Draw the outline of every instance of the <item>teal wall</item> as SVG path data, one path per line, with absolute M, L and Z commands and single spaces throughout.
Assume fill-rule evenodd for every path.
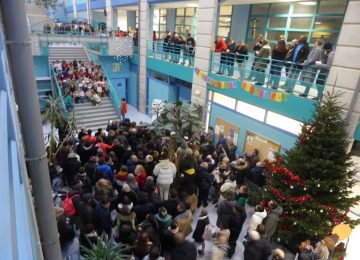
M 165 61 L 148 57 L 147 58 L 147 68 L 151 70 L 155 71 L 183 80 L 187 82 L 192 83 L 193 73 L 193 68 L 191 67 L 187 67 L 177 64 L 172 63 Z
M 192 92 L 191 88 L 186 87 L 181 85 L 177 85 L 178 89 L 178 99 L 184 103 L 189 103 L 191 100 L 191 92 Z
M 284 152 L 285 149 L 289 149 L 296 143 L 297 137 L 293 135 L 265 124 L 236 112 L 225 108 L 219 105 L 212 103 L 210 117 L 209 126 L 215 126 L 215 120 L 217 117 L 236 125 L 240 128 L 240 131 L 237 145 L 238 147 L 237 153 L 242 154 L 245 143 L 245 136 L 247 130 L 251 131 L 281 145 L 281 152 Z
M 128 27 L 130 27 L 134 29 L 136 29 L 136 11 L 127 11 L 127 23 Z
M 241 88 L 241 81 L 236 81 L 236 85 L 234 89 L 227 89 L 223 90 L 208 86 L 208 88 L 214 91 L 237 99 L 250 104 L 272 111 L 299 121 L 303 121 L 311 119 L 316 107 L 317 102 L 309 99 L 305 99 L 292 95 L 287 95 L 288 100 L 284 102 L 274 102 L 270 100 L 261 99 L 250 94 L 245 91 Z M 217 80 L 221 80 L 228 81 L 225 77 L 218 76 L 210 73 L 211 77 Z
M 111 83 L 118 95 L 119 99 L 126 98 L 127 78 L 129 78 L 129 62 L 120 62 L 120 70 L 119 72 L 113 72 L 113 63 L 119 63 L 113 56 L 99 56 L 99 61 L 103 68 Z
M 250 9 L 250 5 L 233 5 L 233 9 L 232 13 L 231 24 L 230 36 L 234 37 L 235 41 L 238 43 L 239 40 L 246 40 L 247 25 L 248 23 Z
M 359 123 L 356 130 L 354 134 L 354 139 L 360 141 L 360 121 Z
M 87 11 L 80 11 L 82 12 L 77 12 L 77 18 L 82 19 L 87 19 Z
M 49 71 L 48 56 L 33 56 L 33 58 L 35 69 L 35 76 L 38 77 L 49 77 Z
M 161 81 L 149 77 L 148 80 L 148 101 L 149 111 L 151 111 L 152 100 L 156 99 L 165 100 L 169 102 L 170 103 L 175 103 L 177 100 L 177 87 Z
M 128 84 L 127 89 L 128 87 L 127 98 L 127 103 L 137 108 L 138 106 L 137 102 L 138 96 L 138 74 L 137 69 L 138 71 L 138 66 L 132 63 L 130 63 L 130 71 L 129 75 Z
M 166 25 L 166 29 L 170 32 L 174 31 L 175 29 L 175 23 L 176 9 L 172 8 L 171 9 L 167 9 Z

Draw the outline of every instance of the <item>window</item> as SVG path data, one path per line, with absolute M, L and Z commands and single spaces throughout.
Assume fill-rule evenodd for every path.
M 189 33 L 193 36 L 197 35 L 196 34 L 197 11 L 197 8 L 177 8 L 176 10 L 175 29 L 176 33 L 177 33 L 185 37 L 187 33 Z
M 153 21 L 153 31 L 157 32 L 156 33 L 157 39 L 162 39 L 165 37 L 166 31 L 166 21 L 167 9 L 156 9 L 154 10 Z
M 262 122 L 264 123 L 266 110 L 256 106 L 243 102 L 238 100 L 237 102 L 236 111 L 245 115 L 249 117 L 253 118 Z
M 273 112 L 269 111 L 267 112 L 266 123 L 268 124 L 281 129 L 288 132 L 292 133 L 296 135 L 300 134 L 301 132 L 302 123 L 299 121 L 289 118 Z
M 218 104 L 223 106 L 234 110 L 236 105 L 236 99 L 232 98 L 216 92 L 214 92 L 213 95 L 213 102 L 218 103 Z
M 271 44 L 277 42 L 279 34 L 284 34 L 289 44 L 292 39 L 299 39 L 300 35 L 308 36 L 308 42 L 313 45 L 318 37 L 330 40 L 335 44 L 339 35 L 347 5 L 348 0 L 319 0 L 307 1 L 302 1 L 289 3 L 255 4 L 251 6 L 251 12 L 249 21 L 246 41 L 249 47 L 253 46 L 259 33 L 262 33 Z M 219 21 L 219 25 L 223 23 L 225 21 Z
M 218 27 L 218 31 L 217 35 L 223 38 L 227 38 L 230 36 L 230 32 L 232 16 L 232 6 L 220 6 L 219 18 Z
M 139 23 L 139 11 L 136 11 L 136 24 L 135 28 L 140 28 L 138 27 Z
M 169 77 L 167 75 L 154 71 L 150 71 L 150 77 L 161 81 L 167 83 L 169 82 Z

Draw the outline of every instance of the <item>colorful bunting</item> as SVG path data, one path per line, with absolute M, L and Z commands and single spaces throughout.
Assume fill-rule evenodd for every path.
M 195 67 L 194 72 L 198 77 L 206 82 L 207 82 L 208 85 L 221 89 L 234 89 L 236 85 L 236 82 L 234 81 L 218 81 L 212 78 L 208 75 L 207 75 L 202 71 Z

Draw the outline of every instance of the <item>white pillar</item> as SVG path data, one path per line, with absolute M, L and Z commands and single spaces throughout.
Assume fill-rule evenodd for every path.
M 145 113 L 147 104 L 147 74 L 146 59 L 147 45 L 149 22 L 149 5 L 147 0 L 139 0 L 139 25 L 138 46 L 139 51 L 138 84 L 138 97 L 139 111 Z
M 344 111 L 350 122 L 348 129 L 349 137 L 353 142 L 353 138 L 360 116 L 360 96 L 359 92 L 360 84 L 360 34 L 355 32 L 360 32 L 360 1 L 354 0 L 350 0 L 348 5 L 336 48 L 335 55 L 326 84 L 325 92 L 340 91 L 342 95 L 339 100 L 344 107 Z
M 111 0 L 106 0 L 106 21 L 107 31 L 113 30 L 113 24 L 114 26 L 113 19 L 113 10 L 111 4 Z
M 196 48 L 194 66 L 195 67 L 208 73 L 211 65 L 211 51 L 214 47 L 215 36 L 215 32 L 217 20 L 218 0 L 199 0 L 198 14 L 197 23 L 197 30 L 196 39 L 197 37 Z M 200 79 L 194 74 L 193 78 L 192 91 L 191 102 L 200 104 L 205 108 L 206 97 L 207 93 L 207 83 Z
M 91 9 L 91 0 L 86 0 L 87 16 L 88 23 L 91 25 L 92 20 Z
M 73 0 L 73 17 L 76 18 L 77 18 L 77 11 L 76 0 Z

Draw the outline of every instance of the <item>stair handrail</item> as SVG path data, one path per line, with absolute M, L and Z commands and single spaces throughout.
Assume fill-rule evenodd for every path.
M 56 75 L 56 73 L 53 66 L 51 65 L 50 64 L 51 68 L 51 75 L 53 80 L 54 80 L 56 87 L 56 91 L 59 98 L 60 106 L 62 109 L 65 116 L 66 117 L 70 116 L 66 108 L 64 99 L 63 94 L 58 82 Z
M 121 118 L 121 113 L 120 109 L 121 101 L 113 86 L 107 73 L 104 67 L 105 66 L 101 66 L 103 73 L 106 79 L 107 84 L 109 91 L 109 95 L 116 112 L 119 118 Z M 94 55 L 98 55 L 97 53 L 87 48 L 86 51 L 89 55 L 90 61 L 94 62 L 95 63 L 97 62 L 94 57 Z

